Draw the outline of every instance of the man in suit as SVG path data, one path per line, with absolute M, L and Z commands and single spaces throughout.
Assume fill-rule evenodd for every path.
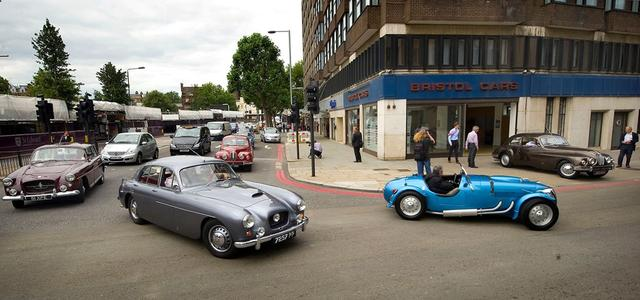
M 455 184 L 445 180 L 442 177 L 443 171 L 441 166 L 437 165 L 433 167 L 431 175 L 427 179 L 427 184 L 430 190 L 438 194 L 446 194 L 455 188 Z
M 359 130 L 357 126 L 353 126 L 353 133 L 351 143 L 354 149 L 355 159 L 357 159 L 353 162 L 357 163 L 361 162 L 361 158 L 360 149 L 363 145 L 362 135 Z
M 619 148 L 620 150 L 618 160 L 618 167 L 622 167 L 622 163 L 625 155 L 626 157 L 626 168 L 630 168 L 630 162 L 632 154 L 636 147 L 636 143 L 638 142 L 638 133 L 632 131 L 632 128 L 629 126 L 627 126 L 624 133 L 621 134 L 620 140 L 620 144 Z

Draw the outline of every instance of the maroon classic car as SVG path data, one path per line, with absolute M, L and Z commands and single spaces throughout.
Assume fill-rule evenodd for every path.
M 253 162 L 254 154 L 253 149 L 247 137 L 248 136 L 236 135 L 230 135 L 223 138 L 220 150 L 215 154 L 216 158 L 223 160 L 233 167 L 242 167 L 248 170 L 251 170 Z
M 97 184 L 102 184 L 104 180 L 104 167 L 100 156 L 92 144 L 67 144 L 46 145 L 38 148 L 33 152 L 30 164 L 22 167 L 7 176 L 3 180 L 5 195 L 2 199 L 6 201 L 11 201 L 15 208 L 23 208 L 26 201 L 50 200 L 57 198 L 71 198 L 80 202 L 84 201 L 86 190 Z
M 525 133 L 512 136 L 502 145 L 492 152 L 493 158 L 499 160 L 500 164 L 505 167 L 518 166 L 527 166 L 545 170 L 556 171 L 562 178 L 575 178 L 579 173 L 583 172 L 592 177 L 601 177 L 605 175 L 610 171 L 614 169 L 614 159 L 608 155 L 591 149 L 575 147 L 571 146 L 564 137 L 556 134 L 546 133 Z

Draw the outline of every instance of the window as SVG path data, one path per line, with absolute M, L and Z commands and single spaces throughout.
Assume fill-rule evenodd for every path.
M 559 108 L 559 114 L 558 127 L 557 134 L 564 136 L 564 131 L 566 116 L 566 104 L 567 100 L 566 97 L 560 97 Z
M 510 64 L 511 43 L 511 39 L 501 39 L 500 44 L 500 66 L 509 66 Z
M 473 39 L 472 42 L 472 64 L 473 66 L 477 66 L 480 65 L 480 39 Z
M 579 53 L 580 45 L 579 41 L 572 41 L 572 54 L 571 58 L 572 62 L 571 63 L 571 68 L 573 69 L 577 69 L 578 67 L 579 57 Z
M 447 66 L 451 65 L 451 39 L 445 38 L 443 41 L 442 65 Z
M 632 12 L 637 12 L 635 13 L 639 12 L 640 2 L 640 0 L 632 0 L 632 9 L 631 7 Z
M 540 39 L 539 48 L 540 57 L 539 60 L 539 65 L 540 67 L 544 67 L 548 66 L 548 56 L 549 50 L 548 52 L 549 45 L 548 47 L 549 43 L 548 41 L 544 39 Z
M 141 174 L 138 179 L 139 182 L 151 185 L 158 185 L 158 182 L 160 177 L 161 169 L 163 169 L 159 166 L 147 166 L 142 170 Z
M 559 47 L 559 40 L 553 40 L 552 43 L 551 56 L 550 63 L 551 67 L 555 67 L 558 65 Z
M 519 136 L 514 138 L 510 141 L 510 145 L 516 146 L 520 146 L 522 141 L 522 138 Z
M 486 57 L 485 62 L 486 66 L 495 66 L 496 63 L 495 60 L 496 49 L 495 44 L 495 39 L 487 39 L 486 42 Z
M 377 105 L 372 105 L 364 107 L 364 116 L 363 131 L 364 149 L 371 150 L 369 151 L 377 152 L 377 148 L 378 140 L 377 141 L 378 127 L 377 120 L 378 116 L 377 109 Z
M 545 118 L 545 132 L 547 132 L 547 133 L 552 131 L 552 124 L 553 110 L 554 98 L 552 97 L 547 97 L 546 107 Z
M 595 6 L 593 7 L 597 6 L 597 0 L 577 0 L 576 3 L 578 5 Z
M 457 65 L 460 66 L 464 66 L 465 64 L 465 40 L 463 39 L 458 39 L 457 41 L 458 45 L 457 50 Z
M 417 38 L 413 38 L 415 39 L 412 39 L 412 45 L 411 62 L 411 66 L 414 67 L 420 67 L 422 64 L 421 39 Z
M 603 119 L 603 112 L 592 112 L 591 115 L 589 133 L 588 147 L 599 147 L 601 142 L 602 123 Z
M 624 10 L 625 8 L 625 0 L 615 0 L 615 9 Z
M 397 41 L 397 64 L 399 67 L 402 66 L 406 66 L 406 59 L 405 46 L 405 42 L 404 38 L 398 38 Z
M 163 174 L 162 172 L 162 177 L 160 182 L 160 186 L 162 187 L 171 188 L 173 184 L 174 176 L 172 175 L 174 175 L 173 171 L 167 168 L 165 168 Z
M 430 66 L 434 66 L 436 63 L 435 57 L 436 45 L 436 40 L 431 38 L 432 39 L 428 39 L 427 48 L 427 64 Z

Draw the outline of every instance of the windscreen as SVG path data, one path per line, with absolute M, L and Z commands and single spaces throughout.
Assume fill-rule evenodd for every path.
M 111 142 L 111 143 L 118 144 L 137 144 L 139 140 L 140 136 L 139 134 L 118 134 Z
M 77 160 L 85 160 L 85 153 L 84 149 L 78 148 L 60 147 L 62 148 L 49 148 L 37 150 L 33 153 L 31 161 L 33 162 L 44 161 L 49 161 L 56 160 L 54 161 Z
M 230 179 L 237 179 L 239 178 L 231 168 L 231 167 L 224 163 L 213 163 L 209 164 L 204 164 L 185 168 L 180 171 L 180 178 L 184 187 L 186 188 L 206 185 L 210 183 L 224 181 Z
M 179 127 L 181 128 L 178 128 L 175 134 L 175 137 L 190 137 L 199 138 L 200 136 L 200 128 L 185 128 Z

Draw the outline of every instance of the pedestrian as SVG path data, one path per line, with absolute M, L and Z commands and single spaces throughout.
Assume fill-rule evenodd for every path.
M 429 132 L 427 128 L 423 128 L 415 134 L 413 138 L 414 142 L 414 158 L 417 164 L 417 174 L 425 177 L 425 169 L 426 171 L 426 175 L 430 175 L 431 173 L 430 149 L 433 144 L 435 144 L 435 141 Z
M 465 149 L 468 149 L 469 152 L 468 157 L 468 164 L 470 168 L 477 168 L 477 167 L 475 163 L 475 159 L 479 146 L 477 132 L 479 131 L 479 127 L 474 125 L 472 129 L 473 130 L 468 133 L 465 145 Z
M 636 143 L 638 142 L 638 133 L 632 131 L 632 127 L 627 126 L 624 133 L 621 134 L 620 141 L 618 161 L 617 167 L 622 167 L 622 163 L 625 155 L 626 157 L 626 168 L 630 168 L 630 162 L 632 154 L 636 147 Z
M 455 155 L 455 159 L 456 163 L 459 163 L 459 158 L 458 160 L 459 154 L 459 124 L 457 121 L 453 123 L 453 128 L 449 131 L 448 136 L 448 143 L 449 147 L 448 156 L 448 162 L 451 163 L 451 159 L 452 153 Z
M 353 126 L 353 132 L 352 136 L 351 143 L 353 147 L 355 156 L 355 163 L 359 163 L 362 162 L 361 159 L 360 148 L 362 148 L 363 144 L 362 135 L 359 130 L 357 126 Z
M 73 143 L 73 138 L 70 134 L 69 131 L 65 130 L 60 140 L 60 143 Z

